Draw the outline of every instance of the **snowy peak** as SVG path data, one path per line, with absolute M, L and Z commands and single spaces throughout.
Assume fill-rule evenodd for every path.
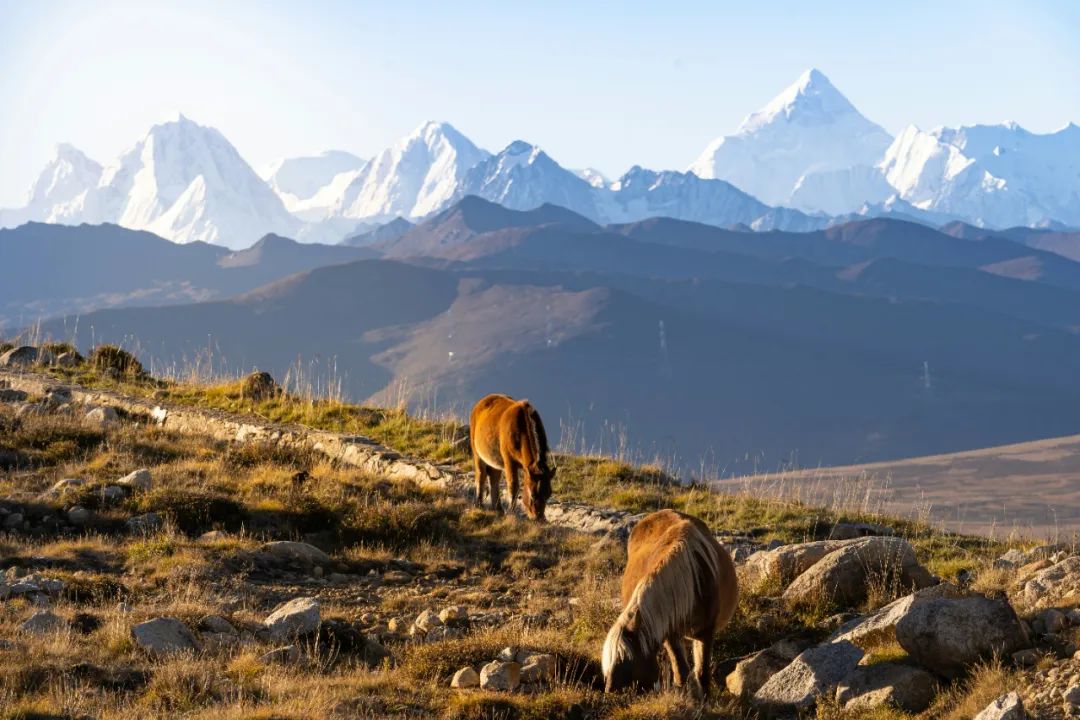
M 288 207 L 311 198 L 341 173 L 356 171 L 362 168 L 366 161 L 346 151 L 329 150 L 317 155 L 279 159 L 262 170 L 260 174 Z
M 331 213 L 349 218 L 383 221 L 399 216 L 410 218 L 422 217 L 441 209 L 451 200 L 468 170 L 487 157 L 486 153 L 448 123 L 431 121 L 424 123 L 394 145 L 381 153 L 367 165 L 349 182 L 331 209 Z
M 55 146 L 49 162 L 28 191 L 27 198 L 28 207 L 40 213 L 44 213 L 47 220 L 52 221 L 61 219 L 76 211 L 72 204 L 78 204 L 85 199 L 86 193 L 98 184 L 102 171 L 102 166 L 70 144 L 62 143 Z
M 788 205 L 804 176 L 858 166 L 874 166 L 893 139 L 882 128 L 863 117 L 821 72 L 812 69 L 805 72 L 792 84 L 761 109 L 746 118 L 736 133 L 713 140 L 688 170 L 702 178 L 727 180 L 762 201 L 774 205 Z M 817 211 L 821 207 L 813 204 L 819 199 L 804 189 L 800 195 L 801 207 Z M 835 194 L 829 193 L 822 201 L 835 201 Z

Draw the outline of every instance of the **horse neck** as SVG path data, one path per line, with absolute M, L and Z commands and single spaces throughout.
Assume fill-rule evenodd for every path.
M 639 635 L 650 651 L 658 646 L 674 632 L 682 632 L 690 623 L 694 613 L 696 602 L 703 592 L 706 579 L 700 576 L 699 564 L 695 562 L 695 555 L 706 553 L 710 550 L 691 538 L 674 545 L 656 568 L 639 581 L 620 619 L 625 617 L 627 622 L 636 617 Z

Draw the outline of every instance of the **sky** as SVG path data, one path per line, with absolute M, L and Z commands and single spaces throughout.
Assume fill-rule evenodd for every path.
M 712 138 L 735 131 L 744 116 L 765 104 L 809 67 L 820 68 L 865 116 L 895 133 L 911 122 L 923 127 L 1013 121 L 1042 133 L 1080 119 L 1080 4 L 1071 0 L 870 3 L 860 2 L 562 2 L 415 2 L 137 1 L 0 0 L 0 207 L 17 207 L 57 142 L 70 142 L 105 165 L 135 143 L 152 125 L 178 113 L 220 130 L 256 169 L 274 159 L 341 148 L 369 158 L 427 119 L 448 121 L 482 147 L 495 152 L 517 138 L 538 144 L 566 168 L 594 167 L 613 177 L 635 164 L 657 169 L 685 169 Z

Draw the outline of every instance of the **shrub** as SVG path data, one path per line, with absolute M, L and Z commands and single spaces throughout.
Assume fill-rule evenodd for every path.
M 241 390 L 243 398 L 259 402 L 277 397 L 281 393 L 281 389 L 271 375 L 264 371 L 254 371 L 243 379 Z
M 131 378 L 141 378 L 146 376 L 146 372 L 141 363 L 129 352 L 115 345 L 105 344 L 95 347 L 91 353 L 89 362 L 95 370 L 104 374 L 123 376 Z
M 42 344 L 42 349 L 52 354 L 54 358 L 69 352 L 75 359 L 78 363 L 84 362 L 85 358 L 79 353 L 73 344 L 66 342 L 50 342 Z

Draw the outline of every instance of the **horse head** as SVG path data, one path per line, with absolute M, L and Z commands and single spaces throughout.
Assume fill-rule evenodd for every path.
M 617 692 L 627 688 L 637 691 L 647 691 L 653 689 L 659 678 L 659 667 L 655 651 L 650 653 L 641 647 L 637 634 L 618 622 L 609 632 L 603 649 L 602 666 L 605 682 L 605 692 Z
M 546 458 L 537 462 L 527 469 L 527 476 L 522 500 L 526 511 L 531 519 L 543 522 L 547 503 L 552 493 L 552 481 L 558 469 Z

